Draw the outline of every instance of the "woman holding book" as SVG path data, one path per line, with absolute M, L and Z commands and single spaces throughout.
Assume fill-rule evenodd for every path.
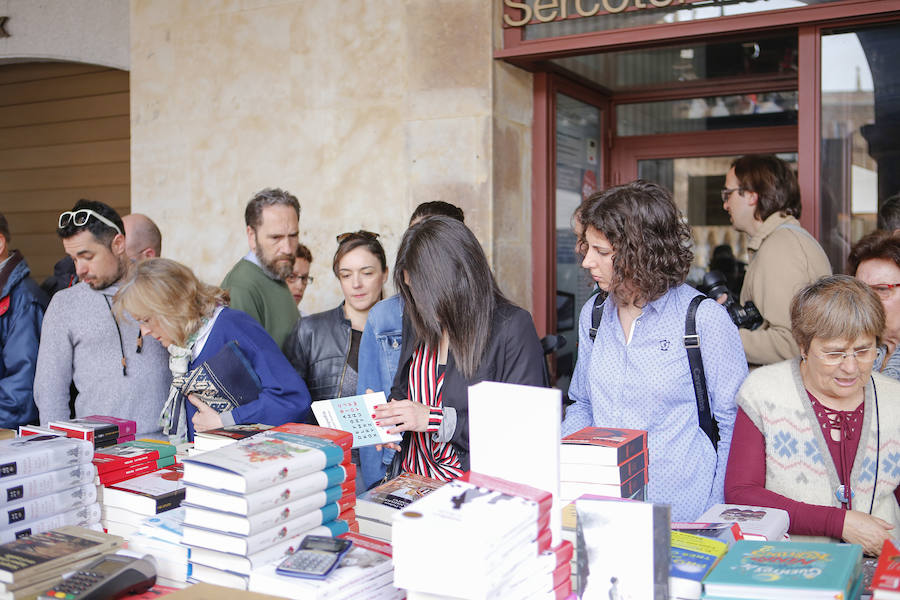
M 808 536 L 812 539 L 841 540 L 862 545 L 867 554 L 878 555 L 884 541 L 900 530 L 900 509 L 897 494 L 900 473 L 894 457 L 900 444 L 900 382 L 872 370 L 885 320 L 882 302 L 867 284 L 845 274 L 821 278 L 796 294 L 791 305 L 791 332 L 801 351 L 801 357 L 758 368 L 746 379 L 738 395 L 738 410 L 726 484 L 726 502 L 778 508 L 789 511 L 791 539 Z
M 507 300 L 499 290 L 480 244 L 471 231 L 458 220 L 443 216 L 431 216 L 410 227 L 403 236 L 395 265 L 394 282 L 403 299 L 409 323 L 404 325 L 400 364 L 391 393 L 391 401 L 376 408 L 376 422 L 389 427 L 389 432 L 405 432 L 402 450 L 402 470 L 441 480 L 452 480 L 469 468 L 468 413 L 468 386 L 486 380 L 538 386 L 546 385 L 544 357 L 530 314 Z
M 305 384 L 288 362 L 274 341 L 255 319 L 243 312 L 228 308 L 228 295 L 223 289 L 200 282 L 189 268 L 170 259 L 156 258 L 136 263 L 115 296 L 114 305 L 118 319 L 127 313 L 139 323 L 142 335 L 151 335 L 168 349 L 174 384 L 161 418 L 164 432 L 176 439 L 193 439 L 194 431 L 204 431 L 234 424 L 259 423 L 274 425 L 304 420 L 309 412 L 310 396 Z
M 723 501 L 725 470 L 736 410 L 734 397 L 748 370 L 739 335 L 724 308 L 713 301 L 698 301 L 694 321 L 699 339 L 709 407 L 719 427 L 717 446 L 699 425 L 698 406 L 685 342 L 686 317 L 693 298 L 703 295 L 684 283 L 694 256 L 690 249 L 690 231 L 668 192 L 656 184 L 639 180 L 594 194 L 581 205 L 579 215 L 582 226 L 583 266 L 608 297 L 598 309 L 602 314 L 592 336 L 594 298 L 585 303 L 580 315 L 578 359 L 568 394 L 575 403 L 569 407 L 562 425 L 563 437 L 589 426 L 616 427 L 648 431 L 649 455 L 647 501 L 670 504 L 672 521 L 693 521 L 710 506 Z

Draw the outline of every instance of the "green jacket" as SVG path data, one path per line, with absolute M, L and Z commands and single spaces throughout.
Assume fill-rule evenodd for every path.
M 280 348 L 292 330 L 299 317 L 299 311 L 285 282 L 270 278 L 259 266 L 247 259 L 240 259 L 223 280 L 221 287 L 230 292 L 230 307 L 245 312 L 257 320 L 272 337 Z

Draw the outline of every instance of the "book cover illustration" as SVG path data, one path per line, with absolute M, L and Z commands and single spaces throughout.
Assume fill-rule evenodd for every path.
M 236 424 L 232 425 L 197 433 L 197 437 L 207 437 L 214 436 L 238 440 L 247 438 L 267 430 L 272 429 L 272 425 L 260 424 Z
M 412 473 L 402 473 L 401 475 L 362 494 L 359 499 L 379 504 L 394 509 L 401 509 L 438 488 L 446 483 Z
M 895 592 L 900 598 L 900 551 L 898 548 L 899 541 L 889 539 L 884 542 L 881 553 L 872 580 L 871 586 L 873 590 Z
M 402 441 L 402 434 L 387 434 L 387 427 L 377 426 L 373 418 L 375 406 L 387 402 L 383 392 L 374 393 L 312 402 L 311 407 L 319 423 L 330 428 L 351 432 L 353 436 L 353 448 L 357 447 Z

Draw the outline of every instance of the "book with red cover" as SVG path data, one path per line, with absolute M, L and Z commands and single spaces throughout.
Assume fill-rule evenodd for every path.
M 345 450 L 349 451 L 352 447 L 353 441 L 353 435 L 349 432 L 307 424 L 301 423 L 286 423 L 269 430 L 272 432 L 283 432 L 322 438 L 330 440 Z
M 524 498 L 535 502 L 538 506 L 539 514 L 549 513 L 552 505 L 552 493 L 526 485 L 508 481 L 500 478 L 489 476 L 469 471 L 460 476 L 460 480 L 494 491 Z
M 99 476 L 100 483 L 105 486 L 108 486 L 123 482 L 129 479 L 155 471 L 159 468 L 156 460 L 151 460 L 131 465 L 122 469 L 107 471 Z
M 393 556 L 392 545 L 388 542 L 360 534 L 351 532 L 346 532 L 336 537 L 350 540 L 356 545 L 389 557 Z
M 102 474 L 112 471 L 125 469 L 139 464 L 160 458 L 158 450 L 126 445 L 117 445 L 95 450 L 93 461 L 102 479 Z
M 560 463 L 588 463 L 612 465 L 621 465 L 630 458 L 647 449 L 647 432 L 642 430 L 634 430 L 617 428 L 587 427 L 563 438 L 560 450 Z
M 569 563 L 573 557 L 574 553 L 574 546 L 569 540 L 564 540 L 556 546 L 549 549 L 555 556 L 557 566 Z
M 883 598 L 888 599 L 900 598 L 900 550 L 897 549 L 899 543 L 887 538 L 884 543 L 872 580 L 871 587 L 874 598 L 879 599 Z
M 48 423 L 48 427 L 64 432 L 67 437 L 86 440 L 93 443 L 96 448 L 107 447 L 118 443 L 119 432 L 118 425 L 82 418 L 63 421 L 53 421 Z
M 113 424 L 118 425 L 118 438 L 133 436 L 136 434 L 136 422 L 133 420 L 119 418 L 110 416 L 98 415 L 92 415 L 85 417 L 85 419 Z

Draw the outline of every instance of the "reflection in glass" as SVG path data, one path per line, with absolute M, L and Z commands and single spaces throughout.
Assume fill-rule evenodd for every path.
M 680 82 L 697 82 L 744 76 L 776 76 L 795 77 L 797 72 L 797 34 L 793 32 L 768 37 L 757 35 L 743 40 L 713 43 L 688 43 L 660 48 L 601 53 L 555 59 L 550 62 L 614 92 L 626 91 Z
M 821 181 L 820 240 L 836 272 L 843 272 L 851 244 L 876 227 L 877 208 L 887 197 L 900 191 L 900 77 L 896 66 L 896 58 L 900 49 L 900 26 L 893 25 L 856 30 L 828 32 L 821 39 L 821 98 L 822 123 L 821 138 Z
M 798 95 L 796 91 L 748 94 L 617 105 L 616 110 L 617 136 L 648 135 L 768 126 L 797 125 Z
M 601 109 L 562 94 L 557 94 L 556 135 L 556 184 L 555 207 L 557 290 L 557 332 L 566 338 L 567 344 L 557 355 L 557 374 L 561 377 L 556 385 L 565 391 L 574 365 L 577 339 L 577 320 L 581 308 L 593 291 L 593 281 L 581 265 L 582 258 L 576 251 L 576 238 L 572 228 L 572 215 L 580 203 L 598 189 L 598 184 L 601 180 Z

